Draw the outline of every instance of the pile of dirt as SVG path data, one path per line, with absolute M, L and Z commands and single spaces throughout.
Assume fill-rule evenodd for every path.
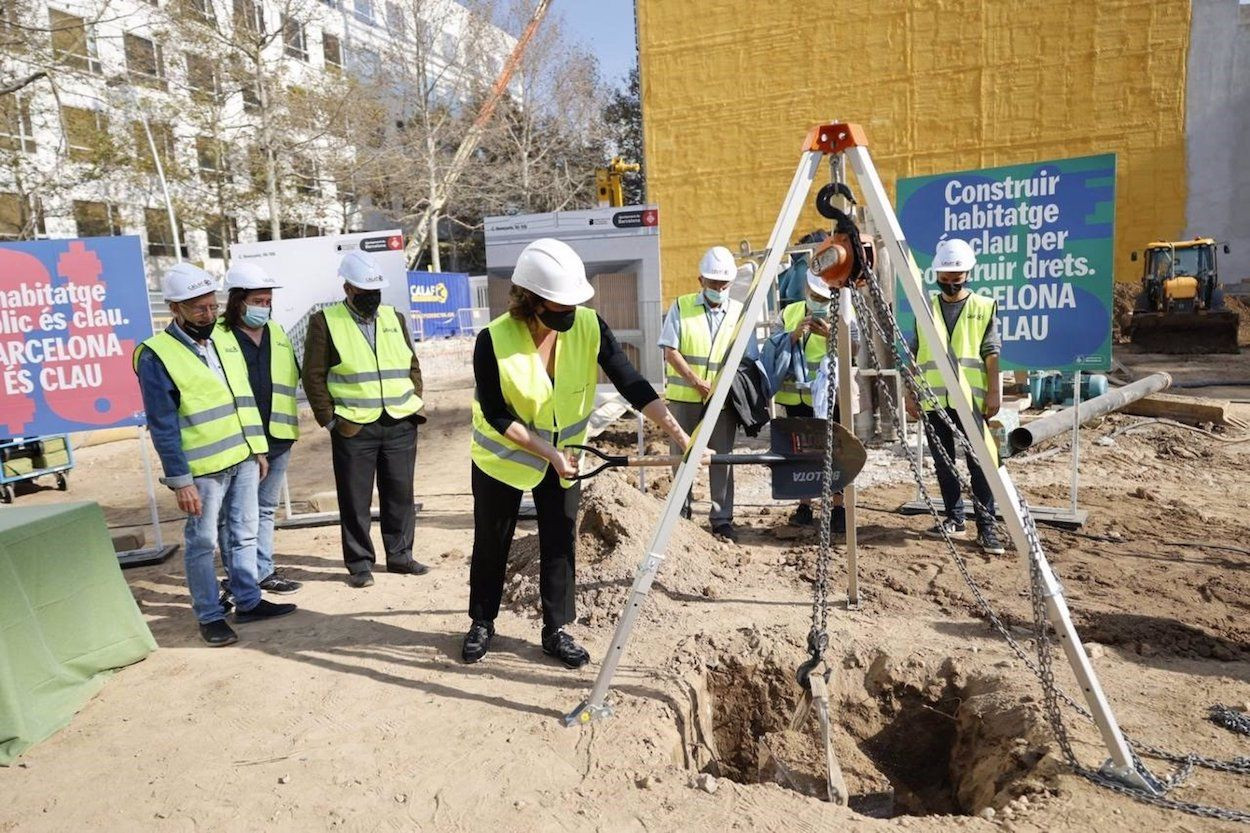
M 1236 296 L 1226 295 L 1226 308 L 1239 314 L 1238 344 L 1244 346 L 1250 345 L 1250 304 L 1244 299 Z
M 1112 343 L 1123 343 L 1128 341 L 1126 334 L 1130 323 L 1137 296 L 1140 291 L 1140 285 L 1136 282 L 1127 282 L 1115 281 L 1113 290 Z
M 590 480 L 583 486 L 577 530 L 577 603 L 579 623 L 590 625 L 615 620 L 625 603 L 664 503 L 661 499 L 637 491 L 631 476 L 609 470 Z M 728 544 L 718 540 L 697 524 L 679 518 L 667 548 L 668 558 L 651 592 L 650 601 L 643 613 L 654 615 L 656 607 L 665 601 L 702 601 L 719 596 L 732 579 L 740 555 Z M 510 553 L 509 574 L 505 584 L 504 600 L 512 609 L 539 611 L 539 536 L 529 535 L 515 540 Z

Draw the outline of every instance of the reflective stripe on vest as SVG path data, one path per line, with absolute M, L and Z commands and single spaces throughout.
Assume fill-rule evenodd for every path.
M 266 324 L 270 340 L 271 411 L 267 434 L 276 439 L 297 440 L 299 435 L 297 391 L 298 379 L 298 369 L 292 347 L 282 327 L 275 322 L 271 321 Z M 213 337 L 230 338 L 237 344 L 239 338 L 232 328 L 220 323 Z
M 334 414 L 346 420 L 360 424 L 372 423 L 381 417 L 383 410 L 393 418 L 400 419 L 416 413 L 422 406 L 422 400 L 416 393 L 410 375 L 413 352 L 404 337 L 395 308 L 383 305 L 379 307 L 375 316 L 375 346 L 371 347 L 346 305 L 341 302 L 325 309 L 324 313 L 331 340 L 339 357 L 339 363 L 328 369 L 327 388 L 334 402 Z
M 827 340 L 824 336 L 810 334 L 805 337 L 803 353 L 806 367 L 808 381 L 815 379 L 827 349 Z M 813 401 L 810 389 L 798 387 L 795 375 L 787 375 L 774 399 L 779 404 L 791 406 L 801 404 L 812 405 Z M 807 307 L 803 301 L 787 305 L 783 311 L 783 325 L 786 333 L 791 333 L 795 331 L 808 314 Z
M 601 330 L 594 310 L 578 307 L 572 329 L 556 335 L 554 384 L 547 372 L 526 323 L 505 313 L 489 325 L 494 354 L 499 367 L 501 391 L 510 411 L 526 428 L 559 448 L 584 442 L 594 404 Z M 549 464 L 547 460 L 531 453 L 497 431 L 485 419 L 476 397 L 472 406 L 471 455 L 474 463 L 486 474 L 517 489 L 532 489 L 542 481 Z M 562 480 L 561 484 L 566 488 L 572 484 Z
M 228 384 L 209 368 L 195 351 L 167 332 L 161 332 L 144 341 L 135 351 L 132 361 L 136 371 L 142 350 L 150 349 L 158 356 L 179 392 L 178 416 L 182 449 L 193 476 L 202 476 L 223 471 L 257 453 L 266 452 L 267 446 L 240 354 L 237 362 L 227 358 L 229 342 L 215 344 Z M 250 424 L 243 422 L 248 400 L 253 403 L 250 409 L 255 418 Z M 240 392 L 237 399 L 232 390 Z
M 713 341 L 707 314 L 708 308 L 699 302 L 702 292 L 680 296 L 676 302 L 680 328 L 678 350 L 692 370 L 701 380 L 714 381 L 721 368 L 725 356 L 732 343 L 733 332 L 742 311 L 742 303 L 728 298 L 724 303 L 725 311 Z M 702 399 L 697 390 L 670 366 L 667 370 L 665 398 L 670 401 L 701 403 Z
M 982 432 L 994 458 L 993 464 L 998 465 L 997 445 L 983 417 L 985 400 L 988 392 L 988 378 L 980 350 L 983 340 L 996 312 L 996 302 L 974 292 L 968 296 L 951 333 L 947 333 L 939 296 L 933 295 L 931 311 L 940 342 L 938 349 L 945 348 L 959 375 L 960 386 L 982 428 Z M 922 336 L 918 341 L 916 359 L 925 381 L 937 398 L 922 403 L 923 410 L 932 411 L 939 407 L 950 408 L 950 393 L 939 371 L 933 347 Z

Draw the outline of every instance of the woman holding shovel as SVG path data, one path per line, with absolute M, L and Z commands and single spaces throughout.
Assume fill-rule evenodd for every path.
M 691 441 L 650 384 L 633 367 L 609 327 L 594 311 L 581 306 L 594 296 L 581 259 L 567 244 L 548 237 L 531 242 L 520 254 L 513 275 L 509 309 L 479 334 L 473 355 L 476 394 L 472 408 L 471 479 L 474 502 L 474 542 L 471 562 L 469 612 L 472 623 L 463 641 L 462 658 L 467 663 L 478 662 L 488 653 L 501 600 L 507 559 L 524 490 L 531 490 L 538 518 L 540 555 L 540 592 L 543 620 L 541 650 L 573 669 L 588 663 L 589 655 L 563 628 L 575 618 L 575 523 L 581 489 L 568 479 L 578 474 L 570 446 L 582 443 L 586 435 L 600 367 L 630 405 L 662 428 L 683 450 Z

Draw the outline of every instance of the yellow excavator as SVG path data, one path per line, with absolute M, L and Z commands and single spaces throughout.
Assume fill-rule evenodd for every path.
M 607 167 L 595 170 L 596 186 L 598 197 L 598 206 L 603 207 L 621 207 L 625 205 L 623 186 L 624 175 L 630 173 L 636 173 L 640 171 L 640 164 L 625 162 L 622 157 L 617 156 L 611 159 Z
M 1143 251 L 1142 289 L 1137 298 L 1130 326 L 1131 341 L 1149 351 L 1164 353 L 1238 353 L 1238 313 L 1226 308 L 1217 268 L 1217 243 L 1214 239 L 1197 237 L 1192 240 L 1150 243 Z M 1139 252 L 1133 251 L 1131 258 L 1137 262 Z M 1222 252 L 1229 253 L 1229 247 L 1224 243 Z

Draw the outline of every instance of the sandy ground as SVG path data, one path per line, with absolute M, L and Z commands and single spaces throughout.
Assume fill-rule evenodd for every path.
M 124 574 L 162 649 L 119 673 L 66 729 L 0 773 L 0 830 L 690 830 L 1232 830 L 1234 825 L 1152 808 L 1098 788 L 1068 772 L 1040 715 L 1040 687 L 988 624 L 943 547 L 918 535 L 930 519 L 894 513 L 915 491 L 902 458 L 875 451 L 861 490 L 859 569 L 863 608 L 845 611 L 845 555 L 834 554 L 830 624 L 836 746 L 860 813 L 820 801 L 811 732 L 784 731 L 798 691 L 792 680 L 808 627 L 816 548 L 813 532 L 785 525 L 789 507 L 771 501 L 764 472 L 739 469 L 741 546 L 716 541 L 697 520 L 681 525 L 616 681 L 612 718 L 585 729 L 565 729 L 558 719 L 583 699 L 598 666 L 570 672 L 541 656 L 533 588 L 533 524 L 522 524 L 494 651 L 480 666 L 461 665 L 471 531 L 467 429 L 471 391 L 463 377 L 435 384 L 419 448 L 417 556 L 435 567 L 425 578 L 379 574 L 374 588 L 346 587 L 335 527 L 278 532 L 279 566 L 305 583 L 295 616 L 241 627 L 238 646 L 213 651 L 198 641 L 178 559 Z M 1081 534 L 1046 529 L 1044 539 L 1116 714 L 1130 733 L 1170 748 L 1224 758 L 1250 754 L 1250 742 L 1205 720 L 1210 704 L 1250 702 L 1250 535 L 1245 520 L 1250 442 L 1234 443 L 1158 425 L 1126 431 L 1139 420 L 1115 415 L 1083 434 L 1081 503 L 1092 515 Z M 577 634 L 600 660 L 661 502 L 613 473 L 587 487 L 581 526 Z M 50 491 L 20 496 L 21 503 L 97 499 L 117 526 L 147 518 L 137 447 L 132 440 L 82 450 L 68 496 Z M 1024 570 L 1014 557 L 985 558 L 964 543 L 971 572 L 1027 649 L 1030 615 Z M 1038 504 L 1066 503 L 1069 457 L 1060 445 L 1009 465 L 1023 492 Z M 297 501 L 332 487 L 327 439 L 311 429 L 296 447 L 290 487 Z M 1246 780 L 1200 770 L 1174 795 L 1185 800 L 1250 809 Z M 1069 714 L 1075 752 L 1090 767 L 1106 757 L 1093 728 Z M 161 493 L 165 537 L 178 540 L 177 508 Z M 1059 684 L 1076 690 L 1065 667 Z

